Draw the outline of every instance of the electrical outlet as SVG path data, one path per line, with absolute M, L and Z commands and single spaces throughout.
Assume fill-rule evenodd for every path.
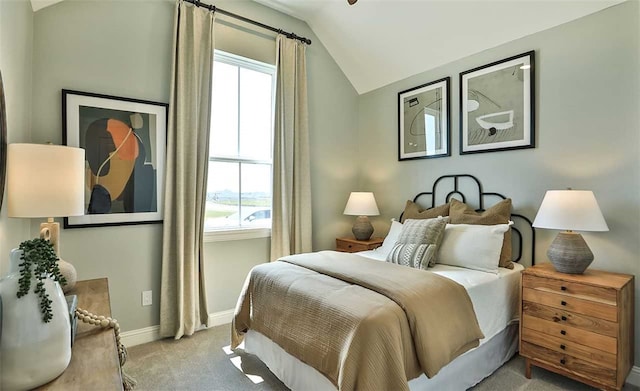
M 152 291 L 150 290 L 146 291 L 143 291 L 142 294 L 142 306 L 148 306 L 152 305 Z

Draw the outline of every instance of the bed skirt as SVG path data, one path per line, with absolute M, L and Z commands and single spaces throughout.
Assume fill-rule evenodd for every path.
M 416 390 L 432 391 L 439 390 L 465 390 L 475 385 L 490 375 L 512 357 L 518 349 L 518 323 L 514 322 L 492 338 L 478 347 L 463 354 L 444 367 L 440 371 L 434 378 L 430 379 L 423 375 L 409 382 L 410 390 Z M 289 354 L 268 338 L 254 330 L 249 330 L 245 336 L 244 349 L 245 353 L 254 354 L 291 390 L 306 390 L 313 391 L 336 390 L 335 386 L 322 374 Z

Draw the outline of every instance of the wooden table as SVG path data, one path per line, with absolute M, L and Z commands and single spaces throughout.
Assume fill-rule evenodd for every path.
M 123 390 L 123 385 L 114 332 L 112 328 L 106 329 L 78 321 L 78 328 L 72 350 L 72 355 L 70 363 L 66 370 L 56 379 L 36 389 L 39 390 L 84 390 L 94 389 Z M 66 294 L 77 294 L 78 302 L 78 307 L 98 315 L 111 316 L 108 282 L 106 278 L 78 281 L 74 289 Z

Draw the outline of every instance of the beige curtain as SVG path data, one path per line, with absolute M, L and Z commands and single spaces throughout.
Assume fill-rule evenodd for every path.
M 304 252 L 310 252 L 312 248 L 311 223 L 311 197 L 308 138 L 307 87 L 306 62 L 305 56 L 306 46 L 300 41 L 287 38 L 283 35 L 277 35 L 277 57 L 276 62 L 277 72 L 273 168 L 273 196 L 271 246 L 271 260 L 275 260 L 283 256 Z
M 203 324 L 207 324 L 208 315 L 204 275 L 203 226 L 208 158 L 211 89 L 214 42 L 214 14 L 207 9 L 180 1 L 176 4 L 172 78 L 167 141 L 167 153 L 162 265 L 160 334 L 164 337 L 172 336 L 177 339 L 185 335 L 191 335 Z

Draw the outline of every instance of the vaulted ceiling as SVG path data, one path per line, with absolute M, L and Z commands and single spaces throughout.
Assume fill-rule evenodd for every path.
M 349 6 L 346 0 L 254 0 L 257 2 L 305 21 L 327 49 L 360 95 L 394 82 L 498 45 L 562 24 L 619 3 L 624 0 L 359 0 L 355 5 Z M 31 0 L 34 11 L 63 0 Z M 206 0 L 214 5 L 216 0 Z
M 621 2 L 621 0 L 359 0 L 355 5 L 349 6 L 346 0 L 254 0 L 260 3 L 306 21 L 335 60 L 357 91 L 361 94 L 464 57 L 536 32 L 550 28 Z

